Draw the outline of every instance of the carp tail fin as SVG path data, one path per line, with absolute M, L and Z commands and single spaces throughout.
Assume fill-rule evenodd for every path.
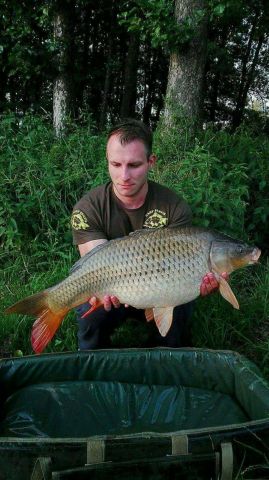
M 39 313 L 39 311 L 46 307 L 47 303 L 47 299 L 48 295 L 47 290 L 42 291 L 27 297 L 19 301 L 7 308 L 6 307 L 5 313 L 8 314 L 16 313 L 35 316 Z
M 69 310 L 67 308 L 54 312 L 49 308 L 45 308 L 40 311 L 38 316 L 32 327 L 31 340 L 33 350 L 37 353 L 41 353 L 53 337 L 55 333 L 59 327 L 65 316 Z
M 9 307 L 4 312 L 8 314 L 16 313 L 34 316 L 37 317 L 32 328 L 31 339 L 32 347 L 35 353 L 41 353 L 55 334 L 55 333 L 69 309 L 66 308 L 58 311 L 53 311 L 48 304 L 48 290 L 44 290 L 44 291 L 31 295 Z

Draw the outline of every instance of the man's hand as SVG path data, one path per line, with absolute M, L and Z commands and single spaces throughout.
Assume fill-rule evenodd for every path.
M 110 311 L 112 307 L 118 308 L 120 307 L 120 303 L 119 299 L 115 296 L 113 296 L 105 295 L 103 299 L 103 304 L 104 308 L 106 311 Z M 96 305 L 97 301 L 96 297 L 93 297 L 89 299 L 89 303 L 93 306 Z M 128 307 L 127 303 L 124 307 Z
M 213 273 L 209 272 L 203 277 L 201 286 L 200 287 L 200 292 L 201 296 L 205 296 L 219 289 L 219 283 L 218 281 Z M 224 279 L 228 281 L 229 277 L 227 273 L 225 272 L 224 271 L 221 275 Z
M 120 303 L 119 299 L 115 296 L 113 296 L 105 295 L 103 301 L 104 305 L 104 309 L 107 311 L 110 311 L 112 307 L 118 308 L 120 307 Z

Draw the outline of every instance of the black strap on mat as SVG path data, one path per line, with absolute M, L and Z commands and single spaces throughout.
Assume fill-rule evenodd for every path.
M 177 461 L 182 462 L 186 461 L 189 458 L 191 462 L 199 460 L 199 462 L 207 461 L 211 459 L 215 464 L 216 480 L 233 480 L 233 450 L 231 442 L 222 442 L 220 445 L 220 450 L 207 455 L 199 455 L 188 453 L 188 441 L 187 436 L 172 436 L 172 453 L 171 457 L 177 458 Z M 91 464 L 93 469 L 94 467 L 102 464 L 110 467 L 123 465 L 125 463 L 127 464 L 131 462 L 105 462 L 105 442 L 102 440 L 94 440 L 87 442 L 87 464 L 83 467 L 74 469 L 74 475 L 76 470 L 82 472 L 85 468 L 85 473 Z M 30 480 L 50 480 L 53 478 L 64 478 L 64 471 L 52 472 L 52 463 L 50 457 L 37 457 Z M 159 460 L 164 461 L 165 457 L 161 459 L 155 459 L 155 463 Z
M 233 452 L 232 443 L 228 442 L 222 442 L 220 445 L 220 452 L 214 452 L 215 454 L 216 478 L 219 480 L 233 480 Z M 171 435 L 172 451 L 172 455 L 178 456 L 183 455 L 191 455 L 189 452 L 188 435 Z

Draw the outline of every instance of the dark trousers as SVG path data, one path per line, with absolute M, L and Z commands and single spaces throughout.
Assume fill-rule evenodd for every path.
M 102 306 L 83 319 L 81 317 L 89 308 L 89 303 L 86 303 L 76 308 L 78 325 L 78 344 L 80 350 L 97 349 L 107 348 L 111 347 L 111 336 L 115 329 L 122 324 L 122 322 L 128 318 L 134 318 L 146 322 L 144 310 L 138 310 L 132 307 L 125 308 L 123 305 L 118 308 L 113 308 L 107 313 Z M 174 308 L 172 324 L 166 336 L 162 338 L 153 320 L 150 326 L 150 337 L 148 346 L 153 347 L 161 346 L 170 347 L 188 347 L 192 346 L 191 337 L 191 317 L 193 309 L 193 302 L 185 304 Z

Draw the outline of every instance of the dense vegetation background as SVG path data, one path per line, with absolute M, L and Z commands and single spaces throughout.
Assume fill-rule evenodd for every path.
M 267 192 L 269 175 L 268 152 L 269 142 L 266 136 L 253 134 L 251 130 L 243 127 L 232 135 L 224 131 L 205 130 L 194 140 L 189 138 L 187 128 L 184 136 L 178 136 L 177 127 L 164 134 L 161 126 L 155 131 L 154 147 L 159 159 L 152 178 L 182 193 L 194 210 L 195 224 L 209 226 L 256 244 L 264 250 L 261 265 L 233 274 L 231 281 L 241 307 L 240 311 L 236 311 L 217 294 L 198 301 L 193 320 L 193 332 L 196 346 L 237 350 L 252 358 L 269 374 L 268 344 L 269 322 L 269 266 L 265 256 L 268 252 L 268 233 L 267 222 L 269 207 Z M 95 134 L 90 123 L 84 127 L 71 126 L 68 137 L 56 140 L 51 126 L 39 118 L 27 116 L 17 124 L 13 115 L 4 117 L 0 125 L 0 137 L 3 150 L 0 160 L 1 189 L 0 230 L 2 242 L 1 263 L 3 268 L 0 280 L 1 288 L 1 311 L 16 300 L 51 285 L 65 277 L 71 265 L 78 257 L 77 251 L 72 245 L 70 226 L 70 213 L 76 200 L 91 187 L 106 181 L 107 175 L 105 156 L 105 134 Z M 24 354 L 31 353 L 29 336 L 32 323 L 32 318 L 14 315 L 10 317 L 1 316 L 0 329 L 2 353 L 20 349 Z M 76 323 L 72 312 L 62 326 L 47 351 L 77 350 Z M 115 335 L 115 345 L 138 346 L 145 344 L 148 326 L 146 322 L 141 328 L 136 325 L 123 326 L 121 331 Z
M 185 93 L 177 98 L 186 99 L 187 95 L 197 100 L 193 82 L 195 68 L 194 63 L 203 65 L 203 74 L 197 79 L 201 84 L 200 94 L 204 100 L 202 111 L 203 121 L 212 122 L 217 126 L 228 125 L 233 131 L 247 118 L 257 118 L 257 128 L 268 128 L 268 57 L 269 5 L 265 0 L 140 0 L 54 0 L 34 2 L 30 0 L 0 0 L 1 17 L 0 66 L 0 113 L 8 110 L 20 115 L 30 112 L 52 116 L 52 109 L 59 100 L 58 93 L 62 93 L 61 99 L 68 114 L 80 124 L 89 114 L 100 129 L 123 116 L 136 115 L 155 126 L 163 109 L 167 85 L 173 77 L 173 71 L 179 65 L 184 66 L 183 75 L 177 74 L 180 79 L 177 89 L 185 89 Z M 196 53 L 201 44 L 203 48 L 196 59 Z M 201 24 L 206 26 L 201 30 Z
M 268 4 L 261 0 L 207 0 L 178 1 L 162 0 L 99 1 L 81 0 L 24 2 L 0 0 L 1 13 L 0 76 L 0 221 L 1 261 L 0 294 L 1 309 L 24 296 L 53 284 L 65 276 L 78 255 L 72 244 L 69 220 L 73 205 L 84 192 L 108 179 L 105 158 L 105 134 L 110 124 L 127 115 L 142 119 L 154 128 L 154 149 L 159 159 L 153 178 L 183 194 L 193 208 L 196 224 L 209 226 L 256 244 L 264 251 L 259 267 L 236 273 L 231 280 L 242 309 L 236 313 L 218 294 L 198 301 L 193 322 L 195 345 L 202 347 L 235 349 L 251 357 L 268 373 L 268 225 L 269 209 L 268 188 L 269 174 L 268 149 Z M 10 354 L 19 349 L 25 354 L 32 353 L 29 338 L 32 319 L 21 316 L 2 317 L 0 321 L 1 355 Z M 47 351 L 77 350 L 76 326 L 72 312 Z M 133 335 L 134 324 L 115 334 L 114 345 L 144 346 L 148 328 L 140 327 L 140 334 Z M 202 46 L 197 57 L 197 45 Z

